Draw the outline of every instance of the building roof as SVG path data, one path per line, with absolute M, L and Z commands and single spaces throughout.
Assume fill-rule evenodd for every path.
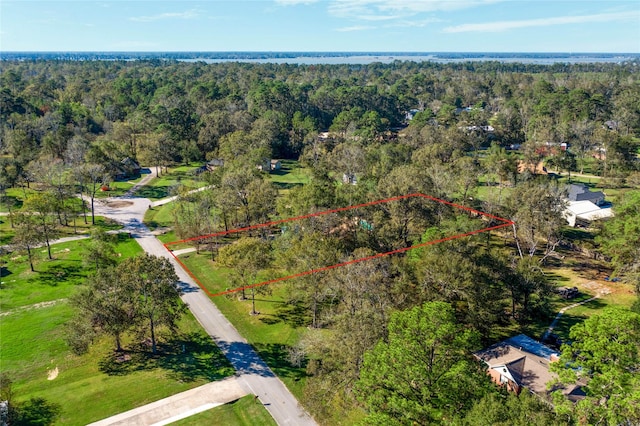
M 543 394 L 547 392 L 546 384 L 556 377 L 549 369 L 549 364 L 553 357 L 558 355 L 552 349 L 525 335 L 521 334 L 510 338 L 475 353 L 476 357 L 485 362 L 491 369 L 495 369 L 502 375 L 512 378 L 518 385 L 523 386 L 536 393 Z
M 592 212 L 601 210 L 596 204 L 591 201 L 570 201 L 567 206 L 567 210 L 572 214 L 577 216 L 585 214 Z
M 612 217 L 615 215 L 611 208 L 601 208 L 591 201 L 572 201 L 568 203 L 565 213 L 565 216 L 571 226 L 575 226 L 576 218 L 589 222 L 600 219 Z
M 591 192 L 588 186 L 583 184 L 570 184 L 568 190 L 568 199 L 571 201 L 604 200 L 605 195 L 602 191 Z

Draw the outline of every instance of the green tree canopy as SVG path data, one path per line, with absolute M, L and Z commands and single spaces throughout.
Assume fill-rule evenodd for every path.
M 584 389 L 587 395 L 585 399 L 577 403 L 574 409 L 576 417 L 586 424 L 608 424 L 615 425 L 640 423 L 640 332 L 640 315 L 621 307 L 611 307 L 604 309 L 601 313 L 573 326 L 570 332 L 570 344 L 563 345 L 560 362 L 552 363 L 552 369 L 559 373 L 563 383 L 573 384 L 578 378 L 588 381 Z M 557 401 L 565 401 L 561 395 L 556 395 Z
M 357 387 L 360 398 L 370 413 L 369 420 L 376 424 L 427 424 L 451 418 L 462 410 L 468 409 L 472 402 L 491 389 L 488 378 L 479 364 L 471 356 L 470 352 L 479 346 L 478 333 L 457 324 L 452 306 L 442 302 L 431 302 L 393 314 L 388 327 L 389 334 L 386 341 L 380 341 L 375 348 L 366 354 Z
M 596 239 L 603 253 L 610 257 L 613 265 L 616 269 L 616 273 L 624 276 L 627 280 L 635 285 L 636 291 L 640 292 L 640 191 L 628 192 L 621 203 L 614 206 L 615 217 L 605 222 L 601 233 Z

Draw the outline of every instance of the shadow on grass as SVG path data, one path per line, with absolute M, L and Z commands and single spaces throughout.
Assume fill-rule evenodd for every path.
M 289 362 L 290 356 L 290 346 L 282 344 L 266 343 L 259 343 L 254 345 L 259 355 L 275 373 L 277 376 L 291 378 L 297 381 L 307 376 L 305 363 L 300 367 L 295 367 Z
M 295 328 L 305 326 L 309 324 L 308 309 L 302 302 L 291 302 L 289 303 L 278 306 L 275 313 L 275 317 Z
M 153 199 L 160 199 L 168 197 L 170 190 L 170 186 L 144 186 L 137 191 L 135 195 L 138 197 Z
M 10 275 L 13 274 L 8 268 L 4 266 L 0 266 L 0 277 L 5 277 Z
M 571 280 L 567 277 L 553 272 L 546 272 L 545 275 L 548 281 L 554 281 L 559 283 L 568 282 Z
M 158 350 L 156 354 L 152 353 L 147 345 L 140 344 L 120 353 L 113 352 L 102 358 L 99 362 L 100 371 L 108 375 L 117 376 L 127 375 L 139 371 L 148 371 L 156 369 L 165 370 L 170 378 L 184 382 L 190 382 L 198 380 L 204 380 L 211 381 L 220 379 L 233 374 L 234 370 L 216 345 L 208 336 L 192 333 L 158 345 Z
M 49 266 L 46 270 L 38 271 L 38 275 L 31 278 L 26 282 L 31 283 L 36 282 L 55 287 L 60 283 L 65 282 L 74 281 L 80 279 L 84 279 L 85 275 L 81 273 L 83 268 L 79 261 L 65 261 L 65 264 L 57 264 Z M 69 262 L 73 262 L 75 264 L 70 264 Z
M 294 183 L 276 182 L 271 183 L 278 189 L 291 189 L 295 187 L 302 186 L 303 184 L 298 182 Z

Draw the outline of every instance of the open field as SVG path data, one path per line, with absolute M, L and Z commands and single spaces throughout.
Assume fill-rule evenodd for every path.
M 211 409 L 171 424 L 175 426 L 197 426 L 201 425 L 220 426 L 275 426 L 276 424 L 268 412 L 259 401 L 254 401 L 253 395 L 248 395 L 238 400 L 212 409 Z
M 134 179 L 125 180 L 121 181 L 113 181 L 108 184 L 109 190 L 105 191 L 99 190 L 96 194 L 96 198 L 103 198 L 121 196 L 131 189 L 132 187 L 147 175 L 143 174 L 139 177 Z
M 117 358 L 113 350 L 113 339 L 108 337 L 100 338 L 85 356 L 76 356 L 70 352 L 65 342 L 65 324 L 74 314 L 67 300 L 85 280 L 91 269 L 83 264 L 82 259 L 88 239 L 52 245 L 54 260 L 48 260 L 43 248 L 37 249 L 36 272 L 31 273 L 25 253 L 9 253 L 3 257 L 7 262 L 7 271 L 3 274 L 0 295 L 2 310 L 0 320 L 0 364 L 14 382 L 14 393 L 18 401 L 40 396 L 62 408 L 59 424 L 82 425 L 232 374 L 234 370 L 189 312 L 181 322 L 179 333 L 169 335 L 164 332 L 160 334 L 162 356 L 153 356 L 146 345 L 132 337 L 126 339 L 124 358 Z M 125 234 L 117 234 L 116 252 L 121 259 L 133 256 L 143 251 L 139 245 Z
M 154 201 L 176 194 L 172 193 L 180 184 L 190 189 L 196 189 L 207 185 L 207 183 L 201 180 L 194 173 L 199 166 L 180 166 L 176 167 L 170 167 L 167 172 L 162 173 L 159 177 L 152 179 L 148 184 L 141 188 L 136 192 L 136 196 L 144 198 L 148 198 Z
M 310 181 L 310 174 L 308 170 L 299 165 L 298 161 L 292 160 L 280 160 L 282 165 L 281 170 L 273 171 L 269 174 L 269 178 L 282 193 L 287 191 L 294 187 L 304 185 Z
M 65 302 L 52 306 L 26 310 L 3 317 L 0 321 L 0 332 L 2 336 L 2 359 L 3 371 L 8 372 L 14 381 L 14 392 L 18 401 L 34 397 L 42 397 L 51 403 L 60 405 L 63 411 L 58 424 L 73 425 L 83 425 L 233 374 L 232 368 L 213 342 L 202 330 L 189 312 L 181 322 L 180 332 L 174 335 L 162 334 L 161 355 L 153 356 L 149 348 L 129 338 L 124 345 L 129 350 L 118 356 L 113 350 L 113 339 L 106 337 L 101 339 L 92 346 L 88 354 L 79 357 L 70 353 L 64 341 L 64 323 L 72 317 L 72 310 Z
M 76 286 L 81 285 L 91 271 L 91 267 L 83 263 L 83 258 L 89 239 L 51 245 L 53 260 L 48 260 L 45 246 L 33 250 L 35 259 L 34 264 L 36 272 L 31 272 L 27 255 L 22 252 L 12 252 L 0 257 L 7 262 L 3 272 L 0 296 L 0 303 L 3 312 L 34 304 L 67 298 L 75 292 Z M 125 234 L 118 234 L 114 236 L 117 242 L 115 249 L 118 257 L 123 259 L 143 252 L 139 245 Z

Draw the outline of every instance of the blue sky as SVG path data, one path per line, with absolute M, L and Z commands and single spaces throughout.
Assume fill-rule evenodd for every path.
M 0 50 L 7 51 L 306 51 L 519 52 L 640 52 L 640 1 L 636 0 L 390 0 L 291 0 L 127 1 L 94 1 L 86 0 L 62 1 L 0 0 Z

